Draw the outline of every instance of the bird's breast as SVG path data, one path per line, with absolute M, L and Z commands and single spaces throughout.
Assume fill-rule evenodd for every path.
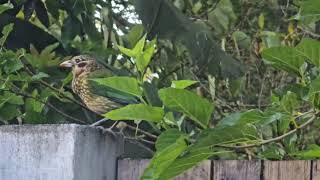
M 120 104 L 113 101 L 112 101 L 106 97 L 98 95 L 92 92 L 90 88 L 89 82 L 84 78 L 78 78 L 73 80 L 72 84 L 72 88 L 74 92 L 75 93 L 79 96 L 85 105 L 91 110 L 99 114 L 103 114 L 108 112 L 121 106 Z

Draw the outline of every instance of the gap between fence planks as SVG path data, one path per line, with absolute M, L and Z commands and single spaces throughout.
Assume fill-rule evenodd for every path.
M 301 160 L 289 161 L 260 161 L 232 160 L 219 160 L 211 161 L 207 160 L 209 161 L 205 161 L 199 165 L 183 174 L 175 178 L 175 180 L 320 180 L 320 160 L 306 161 Z M 149 161 L 150 160 L 143 160 L 123 159 L 118 161 L 118 165 L 117 180 L 138 180 L 142 174 Z

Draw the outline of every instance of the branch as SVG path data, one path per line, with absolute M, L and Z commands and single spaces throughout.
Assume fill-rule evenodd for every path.
M 21 92 L 21 89 L 18 87 L 14 85 L 12 86 L 17 90 L 8 89 L 10 90 L 2 90 L 5 91 L 9 91 L 18 95 L 20 95 L 26 98 L 30 98 L 35 100 L 43 104 L 48 106 L 63 116 L 72 120 L 75 122 L 83 124 L 87 124 L 86 122 L 69 115 L 60 110 L 50 103 L 48 102 L 46 102 L 31 95 L 27 93 Z
M 237 146 L 233 146 L 217 145 L 220 147 L 227 148 L 238 149 L 242 149 L 255 147 L 267 144 L 272 142 L 276 142 L 281 140 L 291 135 L 299 130 L 300 130 L 306 127 L 312 123 L 316 118 L 316 117 L 314 114 L 310 119 L 298 127 L 280 136 L 266 140 L 262 140 L 262 141 L 256 144 L 252 144 Z
M 140 133 L 148 136 L 152 138 L 156 139 L 159 137 L 143 130 L 139 129 L 137 129 L 137 127 L 132 126 L 128 124 L 126 124 L 126 128 L 127 127 L 132 130 L 140 132 Z

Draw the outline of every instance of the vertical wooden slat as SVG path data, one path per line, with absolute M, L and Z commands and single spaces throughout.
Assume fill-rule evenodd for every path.
M 147 167 L 149 160 L 141 160 L 125 159 L 121 159 L 123 160 L 118 160 L 118 173 L 117 171 L 118 176 L 117 179 L 120 180 L 138 180 L 139 178 L 142 174 L 144 169 Z
M 260 180 L 261 168 L 261 162 L 259 161 L 252 161 L 232 160 L 220 160 L 218 161 L 213 161 L 213 180 Z
M 265 180 L 310 180 L 311 165 L 311 161 L 264 161 L 264 170 L 263 175 Z
M 138 180 L 141 175 L 148 164 L 149 160 L 138 160 L 128 159 L 124 159 L 122 160 L 118 160 L 118 180 Z M 178 180 L 210 180 L 211 163 L 210 161 L 206 161 L 201 164 L 197 166 L 183 174 L 174 179 Z
M 210 174 L 211 168 L 211 161 L 207 160 L 209 161 L 206 161 L 197 166 L 181 175 L 174 179 L 177 180 L 210 180 L 211 172 Z
M 315 160 L 313 161 L 313 165 L 312 169 L 313 167 L 312 172 L 312 180 L 320 180 L 320 160 Z

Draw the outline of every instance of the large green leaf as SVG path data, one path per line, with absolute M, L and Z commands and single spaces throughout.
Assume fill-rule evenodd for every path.
M 221 127 L 219 127 L 211 129 L 204 130 L 197 139 L 195 143 L 190 149 L 190 151 L 197 151 L 201 149 L 210 148 L 211 148 L 218 145 L 223 145 L 239 143 L 244 143 L 246 144 L 251 143 L 251 144 L 255 142 L 260 141 L 260 139 L 255 127 L 251 125 L 244 125 L 238 124 L 240 125 Z
M 204 128 L 207 128 L 209 124 L 211 115 L 213 111 L 214 107 L 211 103 L 207 101 L 207 100 L 200 97 L 196 94 L 192 92 L 183 89 L 167 88 L 165 89 L 161 89 L 159 92 L 160 99 L 162 100 L 165 106 L 173 110 L 178 111 L 183 113 L 189 117 Z
M 305 1 L 301 1 L 301 9 L 300 14 L 296 16 L 299 20 L 301 20 L 303 24 L 309 25 L 310 23 L 315 22 L 319 20 L 320 20 L 320 1 L 318 0 L 307 0 Z
M 141 180 L 154 180 L 161 179 L 162 177 L 161 173 L 168 168 L 173 161 L 184 151 L 187 147 L 185 140 L 185 136 L 183 135 L 178 136 L 174 139 L 170 139 L 170 143 L 168 143 L 166 147 L 161 146 L 161 150 L 156 153 L 152 159 L 148 166 L 145 170 L 141 178 Z M 166 132 L 162 135 L 162 139 L 166 139 L 166 136 L 170 136 L 167 138 L 171 138 L 172 135 L 171 132 L 166 133 Z
M 140 97 L 142 96 L 142 91 L 139 86 L 137 81 L 135 78 L 127 77 L 114 76 L 114 77 L 101 78 L 93 79 L 92 80 L 98 83 L 98 84 L 112 88 L 122 92 L 130 94 L 135 96 Z
M 164 113 L 163 109 L 158 107 L 154 107 L 142 104 L 131 104 L 133 105 L 128 105 L 122 108 L 111 111 L 103 115 L 106 117 L 112 120 L 141 120 L 150 121 L 159 122 L 163 119 Z
M 294 48 L 292 47 L 273 47 L 263 51 L 262 54 L 263 59 L 271 63 L 274 67 L 293 73 L 297 75 L 302 75 L 303 71 L 302 73 L 301 67 L 305 61 L 303 55 Z
M 144 27 L 140 24 L 133 26 L 128 34 L 125 35 L 130 46 L 132 48 L 134 47 L 143 35 L 144 28 L 142 28 Z
M 156 150 L 159 151 L 163 150 L 164 149 L 172 144 L 179 138 L 186 135 L 182 132 L 177 129 L 168 129 L 168 130 L 161 134 L 158 138 L 156 144 Z
M 200 163 L 202 161 L 210 157 L 215 154 L 229 152 L 227 151 L 218 151 L 213 147 L 219 145 L 223 145 L 235 143 L 242 143 L 240 142 L 246 143 L 253 140 L 258 140 L 258 137 L 255 128 L 248 126 L 243 126 L 237 125 L 239 126 L 230 126 L 222 128 L 207 129 L 203 131 L 199 137 L 196 141 L 194 145 L 192 145 L 186 149 L 186 153 L 182 156 L 176 159 L 166 170 L 161 173 L 161 180 L 170 179 L 178 175 Z
M 311 145 L 308 150 L 296 152 L 291 154 L 290 155 L 303 159 L 313 159 L 320 158 L 320 146 L 316 145 Z
M 295 93 L 288 91 L 287 94 L 282 97 L 280 104 L 283 110 L 288 113 L 291 114 L 293 114 L 293 111 L 299 107 L 299 102 L 297 98 L 297 95 Z
M 3 36 L 0 38 L 0 46 L 3 46 L 7 39 L 9 35 L 13 29 L 14 24 L 12 23 L 11 23 L 7 25 L 3 28 L 2 33 Z
M 14 8 L 12 7 L 14 6 L 10 3 L 4 3 L 6 4 L 1 4 L 0 7 L 0 14 L 1 14 L 7 10 Z
M 21 113 L 19 109 L 16 105 L 10 104 L 5 104 L 4 106 L 0 108 L 0 121 L 7 121 L 11 120 L 20 115 L 21 115 Z
M 309 93 L 308 96 L 309 100 L 316 108 L 320 108 L 320 77 L 319 77 L 315 79 L 311 82 L 310 87 Z
M 219 122 L 217 125 L 217 127 L 229 126 L 233 126 L 239 124 L 247 124 L 252 123 L 263 120 L 264 117 L 263 116 L 262 112 L 258 110 L 251 110 L 241 113 L 242 112 L 237 112 L 226 117 L 219 121 Z
M 307 38 L 304 38 L 298 45 L 296 48 L 296 50 L 306 57 L 310 62 L 311 63 L 318 67 L 320 67 L 320 41 L 315 40 Z
M 7 102 L 8 103 L 16 105 L 22 105 L 24 104 L 24 100 L 23 100 L 22 96 L 19 96 L 13 93 L 8 92 L 4 92 L 4 94 L 0 96 L 0 108 L 4 106 Z
M 203 149 L 198 151 L 187 152 L 184 156 L 180 157 L 179 157 L 170 164 L 161 174 L 159 180 L 167 180 L 172 178 L 192 168 L 202 162 L 202 161 L 207 159 L 215 154 L 220 154 L 225 152 L 218 152 L 208 148 Z

